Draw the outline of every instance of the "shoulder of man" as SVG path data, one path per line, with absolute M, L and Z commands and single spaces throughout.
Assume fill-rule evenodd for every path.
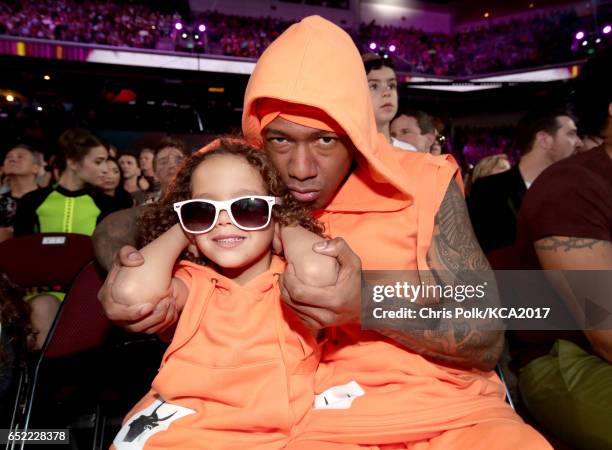
M 609 231 L 612 220 L 612 188 L 608 180 L 603 179 L 592 166 L 593 161 L 589 161 L 589 157 L 580 154 L 553 165 L 547 169 L 536 179 L 524 198 L 520 213 L 519 221 L 522 226 L 526 226 L 533 241 L 552 235 L 574 236 L 580 233 L 579 237 L 590 237 L 604 228 Z
M 47 196 L 52 193 L 54 189 L 51 187 L 47 187 L 45 188 L 38 188 L 24 195 L 24 196 L 17 200 L 19 206 L 29 204 L 37 204 L 42 203 Z

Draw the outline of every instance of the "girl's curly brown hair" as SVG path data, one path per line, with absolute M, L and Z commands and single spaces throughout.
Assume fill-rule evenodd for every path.
M 8 337 L 5 341 L 14 354 L 10 356 L 0 344 L 0 360 L 6 362 L 9 366 L 14 367 L 25 366 L 30 349 L 36 334 L 33 329 L 30 320 L 31 309 L 28 303 L 23 300 L 24 294 L 24 290 L 13 283 L 5 273 L 0 272 L 0 323 L 2 326 L 2 334 Z
M 270 195 L 282 198 L 282 204 L 274 206 L 272 212 L 273 220 L 283 226 L 292 225 L 299 225 L 318 235 L 323 236 L 324 229 L 322 224 L 310 216 L 309 211 L 293 197 L 284 184 L 266 153 L 249 145 L 241 139 L 228 137 L 220 139 L 219 146 L 207 152 L 200 151 L 193 154 L 185 161 L 163 197 L 158 203 L 149 206 L 139 219 L 140 236 L 139 243 L 141 247 L 151 242 L 178 222 L 178 217 L 173 208 L 174 203 L 192 198 L 191 185 L 191 179 L 194 171 L 204 160 L 217 155 L 230 155 L 242 157 L 259 172 Z M 186 251 L 180 257 L 200 263 L 206 260 L 197 259 Z

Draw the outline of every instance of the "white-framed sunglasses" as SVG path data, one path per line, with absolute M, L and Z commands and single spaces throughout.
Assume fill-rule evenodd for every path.
M 179 218 L 182 228 L 187 232 L 193 234 L 201 234 L 210 231 L 217 223 L 220 211 L 226 210 L 231 221 L 236 227 L 246 231 L 254 231 L 262 229 L 269 225 L 273 206 L 282 204 L 282 198 L 270 196 L 244 196 L 222 201 L 203 199 L 193 199 L 174 203 L 173 207 Z

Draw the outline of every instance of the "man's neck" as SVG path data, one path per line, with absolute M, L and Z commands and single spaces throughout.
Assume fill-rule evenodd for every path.
M 527 186 L 530 186 L 533 182 L 544 170 L 550 166 L 553 162 L 542 153 L 545 153 L 537 150 L 538 149 L 534 149 L 522 157 L 518 165 L 519 171 Z
M 138 181 L 137 177 L 132 177 L 128 179 L 125 179 L 124 184 L 124 189 L 129 193 L 140 191 L 137 180 Z
M 11 195 L 16 198 L 20 198 L 27 193 L 37 189 L 36 179 L 34 175 L 11 175 L 8 180 L 8 183 L 11 191 Z

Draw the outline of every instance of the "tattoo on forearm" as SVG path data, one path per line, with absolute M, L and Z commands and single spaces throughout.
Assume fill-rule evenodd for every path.
M 599 240 L 590 238 L 562 237 L 553 236 L 542 239 L 536 242 L 534 246 L 536 250 L 547 251 L 562 251 L 566 252 L 574 250 L 585 249 L 592 249 L 597 246 L 612 246 L 612 241 Z
M 496 362 L 503 346 L 503 324 L 495 320 L 485 324 L 474 321 L 457 322 L 456 319 L 441 319 L 426 325 L 424 330 L 405 331 L 385 330 L 382 334 L 432 360 L 457 366 L 490 369 Z M 450 184 L 444 199 L 435 218 L 432 245 L 427 256 L 427 262 L 433 274 L 433 282 L 450 284 L 457 283 L 473 283 L 476 274 L 490 270 L 490 266 L 478 244 L 471 225 L 463 197 L 454 179 Z M 470 272 L 469 280 L 462 280 L 461 272 Z M 490 301 L 492 305 L 499 301 L 493 292 Z
M 437 268 L 456 272 L 462 270 L 489 270 L 490 267 L 476 240 L 462 194 L 453 180 L 449 186 L 447 193 L 435 218 L 434 234 L 432 244 L 438 257 L 436 262 L 441 263 L 442 267 Z M 430 251 L 429 259 L 433 262 Z

